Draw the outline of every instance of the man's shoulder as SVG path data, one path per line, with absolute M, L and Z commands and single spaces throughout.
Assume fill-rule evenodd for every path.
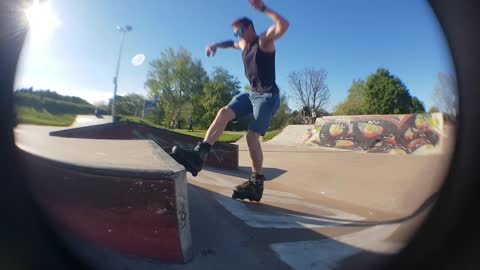
M 258 37 L 258 40 L 260 48 L 265 51 L 268 52 L 273 52 L 275 51 L 274 40 L 269 40 L 265 38 L 266 36 L 266 32 L 262 32 Z
M 242 50 L 245 48 L 246 44 L 247 43 L 243 40 L 240 40 L 235 42 L 236 46 Z

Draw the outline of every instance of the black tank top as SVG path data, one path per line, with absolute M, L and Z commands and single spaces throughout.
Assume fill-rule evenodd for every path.
M 250 84 L 252 91 L 261 93 L 266 92 L 270 92 L 276 86 L 275 77 L 275 52 L 266 52 L 262 51 L 259 45 L 259 41 L 258 36 L 255 41 L 251 44 L 247 44 L 242 52 L 242 56 L 245 70 L 245 74 Z

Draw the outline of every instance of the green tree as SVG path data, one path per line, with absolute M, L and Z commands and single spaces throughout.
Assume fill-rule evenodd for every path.
M 430 113 L 440 112 L 441 111 L 437 108 L 439 107 L 433 106 L 427 111 Z
M 410 112 L 411 113 L 423 113 L 425 112 L 425 108 L 423 102 L 422 102 L 416 97 L 412 97 L 411 101 Z
M 94 103 L 95 108 L 101 113 L 99 114 L 107 114 L 111 113 L 111 109 L 109 107 L 106 103 L 105 101 L 98 101 Z
M 360 115 L 365 114 L 365 81 L 358 79 L 360 80 L 354 80 L 348 92 L 348 96 L 347 96 L 346 100 L 337 105 L 333 114 L 336 115 Z
M 201 127 L 208 127 L 215 117 L 219 109 L 225 106 L 231 100 L 233 96 L 240 93 L 240 81 L 229 73 L 226 69 L 217 66 L 211 74 L 211 79 L 205 84 L 201 101 L 204 114 L 196 114 L 197 120 Z
M 183 48 L 176 50 L 169 48 L 162 52 L 160 58 L 152 61 L 150 64 L 151 69 L 148 73 L 145 85 L 149 92 L 149 96 L 158 96 L 159 107 L 163 109 L 165 117 L 164 124 L 169 125 L 171 123 L 178 124 L 184 114 L 182 112 L 198 105 L 192 102 L 199 102 L 200 98 L 196 98 L 201 95 L 204 86 L 208 78 L 207 74 L 199 60 L 192 59 L 190 52 Z
M 143 107 L 144 97 L 138 94 L 131 93 L 124 96 L 117 96 L 116 103 L 116 112 L 120 115 L 124 115 L 140 117 L 142 114 Z M 110 98 L 110 106 L 112 101 Z
M 280 129 L 284 127 L 288 124 L 288 122 L 291 112 L 291 110 L 288 105 L 288 98 L 287 96 L 284 92 L 280 97 L 280 102 L 279 107 L 277 111 L 273 117 L 271 121 L 269 129 L 272 130 Z
M 370 114 L 399 114 L 410 113 L 412 100 L 408 89 L 398 77 L 391 75 L 389 71 L 383 68 L 379 68 L 376 72 L 368 77 L 365 86 L 365 113 Z
M 326 109 L 321 108 L 316 111 L 317 118 L 324 116 L 328 116 L 332 115 L 331 113 L 326 110 Z
M 298 111 L 294 111 L 290 113 L 289 118 L 287 122 L 288 125 L 299 125 L 304 124 L 304 122 L 302 118 L 301 113 Z

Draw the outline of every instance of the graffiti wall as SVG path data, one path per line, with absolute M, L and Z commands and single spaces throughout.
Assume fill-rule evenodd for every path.
M 443 127 L 443 115 L 440 113 L 433 113 L 429 114 L 384 115 L 339 116 L 332 116 L 319 118 L 316 122 L 315 127 L 307 137 L 305 142 L 322 146 L 365 151 L 373 153 L 386 153 L 409 154 L 421 150 L 428 150 L 438 146 Z

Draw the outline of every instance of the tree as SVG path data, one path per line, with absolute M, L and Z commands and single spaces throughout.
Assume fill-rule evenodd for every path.
M 284 127 L 288 124 L 289 117 L 291 113 L 291 111 L 288 105 L 288 100 L 287 95 L 283 93 L 280 97 L 280 102 L 279 107 L 277 111 L 273 117 L 271 121 L 269 129 L 272 130 L 280 129 Z
M 334 115 L 360 115 L 365 114 L 365 81 L 358 79 L 360 80 L 353 80 L 351 87 L 348 91 L 348 95 L 346 100 L 337 105 L 334 112 Z
M 94 103 L 94 105 L 97 109 L 100 114 L 111 114 L 111 107 L 107 106 L 107 105 L 105 101 L 98 101 Z
M 298 111 L 294 111 L 289 114 L 289 118 L 287 122 L 288 125 L 299 125 L 304 124 L 304 122 L 302 118 L 301 113 Z
M 196 122 L 203 127 L 208 127 L 215 117 L 219 109 L 223 107 L 236 95 L 240 93 L 240 81 L 229 73 L 226 69 L 217 66 L 211 74 L 211 79 L 205 84 L 201 100 L 201 104 L 204 112 L 200 114 L 196 113 Z
M 124 96 L 117 95 L 116 100 L 116 111 L 119 115 L 123 115 L 140 117 L 142 114 L 143 107 L 144 97 L 138 94 L 131 93 Z M 111 98 L 108 103 L 110 104 L 109 108 L 111 108 L 112 100 Z
M 317 118 L 320 117 L 324 116 L 328 116 L 333 115 L 325 109 L 321 109 L 323 108 L 319 109 L 316 112 Z
M 440 112 L 440 111 L 436 106 L 432 106 L 432 108 L 431 106 L 428 112 L 431 113 Z
M 411 101 L 410 112 L 411 113 L 423 113 L 425 112 L 425 108 L 423 102 L 422 102 L 416 97 L 412 97 Z
M 330 91 L 326 83 L 327 72 L 323 70 L 316 70 L 312 68 L 305 68 L 304 70 L 291 72 L 289 75 L 289 83 L 296 99 L 301 105 L 306 106 L 312 110 L 318 111 L 325 108 L 328 103 L 330 96 Z
M 412 103 L 412 99 L 409 93 L 409 91 L 400 79 L 390 74 L 390 72 L 383 68 L 379 68 L 376 72 L 368 77 L 365 86 L 365 114 L 403 114 L 411 112 Z
M 162 52 L 160 58 L 152 61 L 150 64 L 151 69 L 148 73 L 145 85 L 149 91 L 149 95 L 153 96 L 157 95 L 159 99 L 159 107 L 161 107 L 165 114 L 164 124 L 168 125 L 171 123 L 177 124 L 182 115 L 182 111 L 197 106 L 191 102 L 200 101 L 197 97 L 201 95 L 204 85 L 208 78 L 207 74 L 201 64 L 200 60 L 196 60 L 192 59 L 191 54 L 185 49 L 181 48 L 175 51 L 172 47 Z
M 433 100 L 436 106 L 440 112 L 442 112 L 448 116 L 455 118 L 458 107 L 457 100 L 458 99 L 457 94 L 456 81 L 453 75 L 439 72 L 437 76 L 437 82 L 434 88 L 433 93 Z

